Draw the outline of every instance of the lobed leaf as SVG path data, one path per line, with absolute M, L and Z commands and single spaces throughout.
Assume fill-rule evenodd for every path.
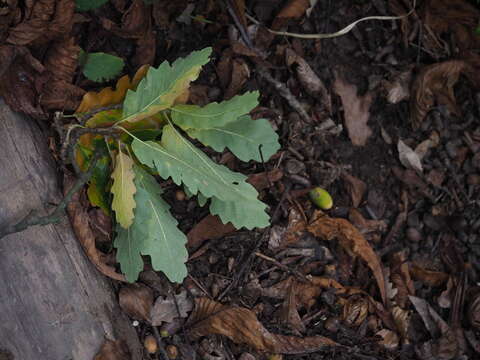
M 279 150 L 280 146 L 277 135 L 267 120 L 265 119 L 252 120 L 249 114 L 241 117 L 237 120 L 224 126 L 214 126 L 210 128 L 187 129 L 186 131 L 189 136 L 198 140 L 203 144 L 212 148 L 216 151 L 222 152 L 227 148 L 237 157 L 243 161 L 251 161 L 249 160 L 261 161 L 260 149 L 264 160 L 267 160 Z
M 231 222 L 238 228 L 243 227 L 250 229 L 254 227 L 264 227 L 269 225 L 269 218 L 265 211 L 266 205 L 257 199 L 258 194 L 254 187 L 245 182 L 246 178 L 244 175 L 230 171 L 227 167 L 216 164 L 202 152 L 182 136 L 170 123 L 164 127 L 161 142 L 148 141 L 144 142 L 136 139 L 132 142 L 132 148 L 136 156 L 143 164 L 156 169 L 161 177 L 166 178 L 170 177 L 178 185 L 184 184 L 192 194 L 196 194 L 200 191 L 206 198 L 212 198 L 210 209 L 213 214 L 218 214 L 224 223 Z
M 113 180 L 111 191 L 113 195 L 112 208 L 115 212 L 117 221 L 122 227 L 126 229 L 133 223 L 134 213 L 134 209 L 136 206 L 134 195 L 136 191 L 134 180 L 135 174 L 133 170 L 134 161 L 120 150 L 117 154 L 115 168 L 111 176 Z
M 233 97 L 232 99 L 218 103 L 214 102 L 202 107 L 194 105 L 175 105 L 172 109 L 172 121 L 183 129 L 205 129 L 220 126 L 224 126 L 235 121 L 241 116 L 247 114 L 258 105 L 259 91 L 254 91 Z
M 141 262 L 141 254 L 150 256 L 153 268 L 158 271 L 163 271 L 172 282 L 181 282 L 187 276 L 187 270 L 185 265 L 188 255 L 185 245 L 187 240 L 185 235 L 177 228 L 177 222 L 169 212 L 169 205 L 160 197 L 161 189 L 153 177 L 140 167 L 134 165 L 136 193 L 135 198 L 136 206 L 134 222 L 129 229 L 117 228 L 118 235 L 114 244 L 118 249 L 117 258 L 126 277 L 130 281 L 135 281 L 138 277 L 139 272 L 143 269 L 143 262 Z
M 170 107 L 174 104 L 175 100 L 187 90 L 191 81 L 195 80 L 198 76 L 202 66 L 208 62 L 211 52 L 211 48 L 205 48 L 205 49 L 193 52 L 185 58 L 178 59 L 171 65 L 165 61 L 156 69 L 150 68 L 145 78 L 139 84 L 136 91 L 129 90 L 126 96 L 123 109 L 123 113 L 124 121 L 135 121 L 143 119 Z

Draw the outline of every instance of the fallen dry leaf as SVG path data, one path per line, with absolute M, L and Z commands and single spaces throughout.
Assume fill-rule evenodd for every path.
M 286 24 L 290 20 L 296 20 L 300 19 L 304 15 L 306 11 L 310 6 L 310 0 L 289 0 L 276 16 L 272 25 L 272 30 L 278 30 Z
M 475 31 L 478 25 L 478 19 L 480 16 L 480 11 L 475 6 L 464 0 L 436 0 L 434 1 L 427 1 L 424 8 L 423 20 L 426 26 L 439 38 L 443 38 L 446 34 L 453 37 L 455 46 L 462 50 L 473 48 L 478 48 L 480 42 Z M 437 42 L 438 46 L 442 46 Z
M 82 97 L 86 93 L 82 89 L 72 84 L 75 73 L 78 63 L 78 56 L 81 48 L 75 44 L 75 38 L 68 38 L 64 40 L 55 42 L 48 49 L 45 59 L 45 67 L 48 78 L 45 82 L 40 99 L 40 104 L 48 110 L 52 110 L 56 109 L 63 110 L 75 110 L 78 106 Z
M 405 251 L 401 251 L 393 254 L 391 258 L 391 272 L 390 279 L 393 283 L 398 291 L 395 296 L 395 300 L 398 305 L 402 308 L 406 308 L 409 295 L 415 295 L 415 290 L 413 282 L 410 275 L 409 267 L 407 261 L 407 257 Z
M 20 23 L 9 30 L 9 34 L 6 42 L 11 44 L 18 45 L 40 44 L 45 43 L 53 39 L 59 38 L 66 34 L 70 33 L 72 27 L 74 22 L 73 18 L 75 7 L 75 0 L 39 0 L 37 1 L 27 1 L 26 4 L 31 8 L 24 12 L 25 16 Z
M 456 104 L 454 92 L 454 86 L 458 80 L 461 73 L 470 72 L 469 67 L 465 61 L 461 60 L 451 60 L 440 63 L 436 63 L 425 67 L 419 72 L 412 85 L 412 95 L 410 101 L 411 117 L 411 121 L 414 128 L 418 128 L 425 117 L 434 104 L 445 105 L 450 112 L 459 116 L 460 112 Z
M 414 150 L 407 145 L 400 139 L 399 140 L 397 145 L 397 149 L 399 154 L 399 159 L 403 166 L 407 167 L 406 168 L 414 170 L 422 174 L 423 169 L 420 157 Z
M 293 68 L 297 76 L 299 81 L 307 92 L 310 95 L 315 98 L 315 100 L 322 104 L 325 110 L 330 114 L 331 112 L 331 98 L 325 86 L 322 81 L 305 60 L 288 47 L 285 51 L 286 62 L 288 66 Z
M 98 92 L 91 91 L 85 94 L 80 105 L 76 110 L 76 113 L 82 113 L 110 105 L 119 104 L 123 101 L 128 90 L 130 89 L 134 90 L 140 81 L 146 74 L 149 67 L 147 64 L 138 69 L 132 80 L 131 81 L 128 75 L 123 76 L 117 81 L 115 91 L 111 87 L 107 87 Z
M 367 185 L 361 180 L 345 172 L 343 172 L 341 176 L 345 183 L 348 192 L 349 192 L 353 207 L 358 208 L 360 205 L 364 195 L 367 189 Z
M 389 350 L 393 350 L 397 348 L 399 344 L 399 340 L 398 335 L 394 332 L 390 330 L 386 329 L 383 329 L 379 331 L 374 335 L 380 336 L 382 339 L 379 343 Z
M 126 281 L 124 275 L 117 273 L 114 267 L 107 265 L 106 260 L 106 255 L 98 250 L 95 245 L 95 236 L 91 228 L 87 211 L 83 206 L 80 200 L 81 195 L 84 192 L 80 191 L 73 195 L 72 199 L 67 206 L 67 211 L 73 229 L 78 241 L 80 242 L 87 256 L 101 273 L 113 279 L 121 281 Z M 66 173 L 64 177 L 64 193 L 66 194 L 73 185 L 75 181 L 74 177 Z
M 236 343 L 250 346 L 261 352 L 267 352 L 281 354 L 298 354 L 318 351 L 328 346 L 334 346 L 338 345 L 334 340 L 321 336 L 316 336 L 301 338 L 301 337 L 277 335 L 270 332 L 259 322 L 255 314 L 249 309 L 240 307 L 223 305 L 207 298 L 197 298 L 195 301 L 195 308 L 191 315 L 188 323 L 189 333 L 193 338 L 214 334 L 226 336 Z
M 231 75 L 229 84 L 225 91 L 224 98 L 226 100 L 228 100 L 240 92 L 250 76 L 250 70 L 248 65 L 244 59 L 240 58 L 233 58 L 231 65 Z
M 387 224 L 382 220 L 373 220 L 365 219 L 359 210 L 355 208 L 350 208 L 349 213 L 349 219 L 354 226 L 361 231 L 361 233 L 365 235 L 374 232 L 385 232 L 387 228 Z
M 326 240 L 338 239 L 339 243 L 351 256 L 358 257 L 365 261 L 373 273 L 379 288 L 383 302 L 386 306 L 388 302 L 386 287 L 386 281 L 381 264 L 380 259 L 371 246 L 362 235 L 351 223 L 344 219 L 340 218 L 331 218 L 319 210 L 317 210 L 312 217 L 312 219 L 306 229 L 316 236 Z
M 111 340 L 106 340 L 97 354 L 93 360 L 130 360 L 131 356 L 127 346 L 124 341 L 120 340 L 113 341 Z
M 418 313 L 422 319 L 427 329 L 434 340 L 430 340 L 432 350 L 432 354 L 435 358 L 447 360 L 455 358 L 459 350 L 459 345 L 455 335 L 451 328 L 448 325 L 432 307 L 423 299 L 411 295 L 409 298 Z M 437 338 L 440 331 L 441 337 Z
M 360 146 L 364 146 L 369 138 L 372 135 L 372 131 L 367 124 L 370 116 L 370 111 L 369 111 L 373 98 L 369 93 L 361 97 L 357 95 L 357 87 L 344 81 L 337 73 L 333 87 L 336 94 L 340 96 L 343 105 L 344 111 L 345 126 L 347 129 L 349 137 L 353 145 Z
M 139 283 L 129 284 L 122 287 L 119 292 L 119 303 L 122 310 L 131 317 L 138 320 L 150 321 L 150 314 L 153 304 L 153 291 L 148 287 Z
M 367 298 L 361 297 L 349 297 L 343 307 L 343 321 L 350 327 L 357 327 L 361 325 L 366 319 L 368 315 L 369 302 Z
M 441 286 L 448 281 L 449 277 L 447 273 L 436 271 L 429 270 L 414 264 L 410 265 L 410 273 L 414 279 L 423 282 L 429 286 L 436 287 Z
M 175 318 L 180 317 L 184 318 L 188 315 L 187 313 L 192 310 L 193 304 L 187 296 L 187 292 L 184 290 L 175 296 L 175 301 L 172 295 L 165 297 L 160 296 L 156 300 L 150 312 L 151 325 L 156 326 L 160 326 L 164 322 L 172 322 Z

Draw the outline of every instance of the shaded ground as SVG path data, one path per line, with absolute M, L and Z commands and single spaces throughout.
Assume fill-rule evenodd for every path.
M 187 299 L 177 299 L 174 316 L 157 329 L 144 320 L 137 328 L 141 339 L 169 330 L 163 342 L 168 352 L 180 351 L 179 358 L 234 359 L 259 359 L 274 352 L 293 359 L 475 359 L 480 353 L 479 239 L 480 99 L 477 91 L 479 38 L 475 31 L 480 12 L 466 1 L 417 1 L 415 11 L 400 20 L 362 22 L 349 33 L 332 39 L 306 39 L 269 33 L 264 26 L 257 26 L 245 14 L 274 30 L 304 34 L 334 32 L 363 17 L 382 15 L 403 15 L 409 12 L 411 1 L 320 1 L 307 12 L 309 1 L 247 1 L 243 10 L 241 1 L 217 2 L 155 1 L 149 6 L 140 1 L 112 1 L 94 11 L 74 15 L 71 3 L 51 0 L 38 3 L 71 9 L 49 17 L 50 25 L 29 21 L 22 11 L 3 23 L 2 70 L 1 93 L 13 108 L 51 125 L 54 111 L 75 112 L 84 93 L 106 87 L 87 80 L 76 65 L 79 47 L 88 52 L 102 51 L 122 57 L 126 62 L 125 73 L 133 75 L 139 66 L 170 61 L 207 46 L 213 46 L 214 56 L 190 91 L 190 102 L 201 105 L 230 98 L 248 90 L 261 90 L 261 104 L 253 116 L 268 118 L 279 133 L 282 149 L 264 164 L 246 163 L 204 149 L 218 161 L 247 175 L 273 171 L 262 188 L 261 198 L 270 205 L 271 229 L 232 232 L 217 222 L 201 225 L 209 211 L 184 197 L 171 182 L 161 183 L 182 230 L 189 233 L 189 276 L 182 285 L 168 285 L 161 275 L 147 269 L 139 279 L 146 287 L 118 284 L 121 303 L 132 318 L 145 319 L 124 302 L 142 300 L 149 309 L 153 296 L 160 304 L 186 289 L 191 303 L 195 297 L 198 306 L 184 327 L 189 311 L 179 311 Z M 325 215 L 316 210 L 306 193 L 316 185 L 329 190 L 335 206 Z M 98 235 L 96 246 L 111 253 L 112 226 L 108 223 Z M 267 332 L 250 317 L 254 314 L 271 333 L 292 336 L 268 342 L 261 337 Z M 381 260 L 384 284 L 372 272 L 376 258 Z M 49 29 L 50 39 L 26 38 L 25 34 L 44 34 Z M 318 334 L 337 342 L 335 347 L 323 339 L 311 339 Z M 91 210 L 92 223 L 99 223 L 99 212 Z M 206 297 L 229 307 L 207 302 Z M 160 352 L 145 359 L 166 356 Z M 252 309 L 247 315 L 237 307 Z

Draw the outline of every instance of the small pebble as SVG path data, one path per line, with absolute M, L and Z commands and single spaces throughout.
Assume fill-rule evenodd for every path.
M 176 346 L 172 345 L 168 345 L 166 348 L 167 356 L 168 354 L 169 359 L 176 359 L 178 356 L 178 348 Z
M 155 354 L 158 350 L 158 345 L 156 340 L 154 336 L 150 335 L 148 335 L 147 337 L 146 335 L 144 342 L 144 346 L 148 353 L 151 354 Z

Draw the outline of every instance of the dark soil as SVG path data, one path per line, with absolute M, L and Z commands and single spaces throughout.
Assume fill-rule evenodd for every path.
M 411 119 L 416 102 L 413 81 L 426 66 L 454 59 L 464 61 L 461 43 L 453 26 L 436 34 L 444 47 L 433 48 L 425 34 L 430 28 L 424 14 L 436 2 L 418 1 L 417 12 L 407 20 L 385 21 L 373 20 L 360 23 L 348 34 L 330 39 L 308 40 L 285 36 L 273 36 L 259 30 L 253 38 L 255 47 L 267 56 L 261 59 L 232 50 L 236 43 L 247 45 L 228 8 L 235 2 L 196 1 L 191 16 L 203 16 L 207 21 L 178 22 L 188 3 L 160 1 L 146 9 L 155 39 L 155 56 L 143 48 L 137 38 L 107 29 L 101 22 L 108 19 L 122 29 L 122 18 L 132 2 L 119 0 L 82 15 L 85 19 L 72 26 L 74 42 L 88 52 L 101 51 L 121 56 L 128 63 L 124 71 L 132 75 L 145 57 L 155 67 L 165 60 L 172 61 L 197 49 L 212 46 L 215 54 L 196 82 L 190 101 L 198 104 L 224 100 L 227 91 L 233 95 L 258 89 L 262 95 L 259 116 L 268 118 L 279 134 L 282 147 L 279 153 L 264 163 L 244 163 L 204 148 L 215 159 L 247 175 L 280 168 L 283 178 L 261 192 L 261 199 L 269 204 L 272 220 L 271 229 L 237 232 L 204 242 L 194 259 L 188 262 L 189 276 L 176 290 L 187 288 L 191 297 L 208 296 L 224 304 L 253 309 L 264 326 L 273 333 L 305 337 L 321 334 L 343 345 L 308 354 L 284 355 L 287 359 L 474 359 L 480 356 L 480 298 L 477 294 L 480 268 L 480 211 L 480 95 L 476 79 L 464 71 L 453 88 L 456 111 L 432 90 L 433 103 L 417 128 Z M 385 316 L 370 308 L 367 315 L 357 323 L 348 321 L 349 311 L 332 289 L 324 289 L 308 308 L 300 307 L 299 314 L 307 329 L 300 333 L 281 320 L 279 312 L 285 299 L 268 297 L 262 291 L 297 272 L 306 275 L 332 277 L 344 286 L 359 287 L 377 301 L 382 301 L 374 277 L 366 264 L 333 241 L 322 240 L 307 233 L 298 238 L 298 243 L 282 248 L 271 247 L 274 231 L 286 231 L 293 211 L 310 220 L 316 210 L 306 192 L 315 185 L 325 188 L 334 199 L 334 207 L 326 212 L 331 217 L 349 219 L 368 240 L 392 276 L 388 281 L 398 292 Z M 397 15 L 407 1 L 363 0 L 318 1 L 309 16 L 289 17 L 279 29 L 295 33 L 332 33 L 363 17 Z M 172 344 L 185 352 L 177 358 L 195 359 L 194 350 L 201 359 L 259 359 L 268 357 L 254 349 L 219 335 L 197 338 L 189 337 L 188 325 L 164 340 L 165 345 Z M 353 145 L 345 120 L 345 102 L 333 88 L 339 75 L 346 83 L 357 86 L 357 97 L 372 96 L 368 122 L 371 133 L 365 145 Z M 209 212 L 191 200 L 178 199 L 178 188 L 169 181 L 161 183 L 182 231 L 189 232 Z M 294 50 L 313 70 L 331 98 L 331 111 L 325 108 L 323 97 L 312 95 L 296 74 L 297 67 L 285 64 L 285 49 Z M 399 159 L 397 144 L 400 139 L 412 149 L 433 136 L 438 143 L 428 149 L 422 159 L 423 173 L 408 168 Z M 246 1 L 246 12 L 269 27 L 275 26 L 276 16 L 288 1 Z M 271 75 L 288 89 L 306 111 L 312 121 L 306 122 L 276 88 L 260 74 L 259 66 L 265 66 Z M 423 299 L 436 311 L 448 329 L 442 328 L 438 319 L 430 320 L 443 330 L 431 331 L 429 325 L 409 299 L 408 294 Z M 387 82 L 392 83 L 408 70 L 412 80 L 406 85 L 410 96 L 396 103 L 388 100 Z M 112 84 L 94 84 L 77 71 L 71 83 L 86 91 L 96 90 Z M 366 186 L 356 205 L 346 174 L 364 182 Z M 396 305 L 408 314 L 408 321 L 393 317 L 396 327 L 390 328 L 384 319 Z M 227 75 L 218 66 L 229 56 L 247 69 L 248 77 L 234 66 Z M 384 228 L 374 229 L 352 218 L 352 207 L 366 220 L 384 221 Z M 323 129 L 322 124 L 329 119 L 344 129 L 339 132 Z M 50 119 L 54 110 L 66 110 L 47 105 L 38 118 Z M 139 327 L 140 338 L 154 332 L 152 326 L 142 323 Z M 396 341 L 388 338 L 381 343 L 380 329 L 397 335 Z M 397 269 L 403 265 L 410 269 L 411 280 Z M 254 254 L 259 253 L 274 259 L 285 268 Z M 432 277 L 442 275 L 444 280 L 434 284 Z M 140 281 L 152 287 L 152 281 L 141 277 Z M 18 111 L 27 109 L 11 101 Z M 33 47 L 32 52 L 39 55 L 43 50 Z M 146 359 L 161 358 L 153 355 L 144 354 Z M 255 279 L 260 288 L 250 286 Z M 155 295 L 163 294 L 155 287 Z

